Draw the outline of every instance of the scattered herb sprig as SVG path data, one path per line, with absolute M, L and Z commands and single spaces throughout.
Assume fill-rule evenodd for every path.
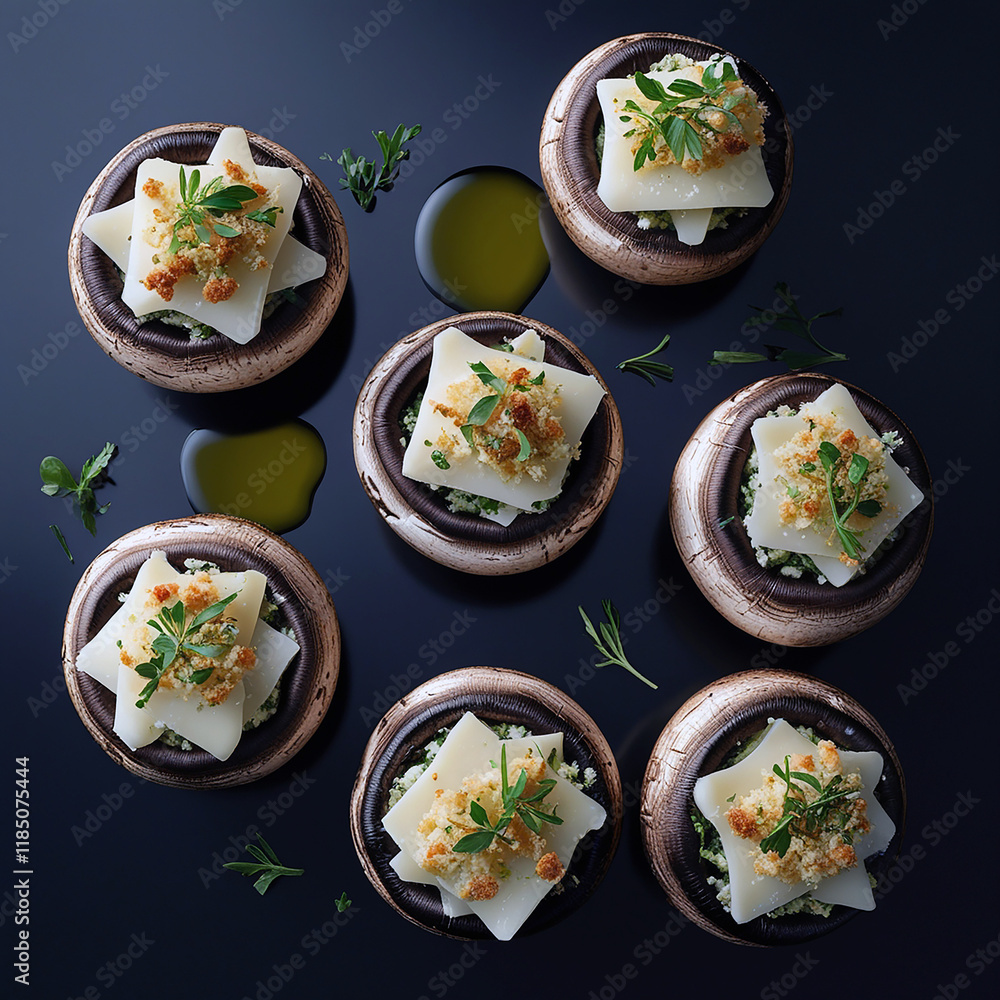
M 190 623 L 186 625 L 186 612 L 183 601 L 179 600 L 169 607 L 162 608 L 155 618 L 148 620 L 147 624 L 159 633 L 151 644 L 153 652 L 150 660 L 135 667 L 136 672 L 141 676 L 149 679 L 135 704 L 139 708 L 144 707 L 180 651 L 190 652 L 209 658 L 215 658 L 228 652 L 230 645 L 209 645 L 195 644 L 188 641 L 202 625 L 219 615 L 240 593 L 236 592 L 206 608 L 196 615 Z M 203 684 L 211 676 L 214 666 L 193 671 L 185 678 L 186 683 Z
M 633 168 L 637 172 L 648 160 L 655 161 L 657 154 L 657 140 L 661 138 L 673 155 L 677 163 L 681 163 L 686 154 L 697 161 L 703 157 L 701 135 L 708 133 L 718 134 L 741 122 L 732 110 L 746 98 L 728 93 L 726 84 L 738 79 L 732 64 L 725 63 L 711 63 L 704 68 L 700 84 L 687 78 L 675 79 L 667 89 L 659 82 L 640 72 L 635 73 L 635 84 L 646 99 L 659 103 L 648 113 L 632 100 L 625 101 L 624 110 L 630 113 L 619 116 L 622 122 L 635 122 L 634 127 L 624 134 L 627 139 L 639 132 L 642 138 L 634 157 Z M 711 124 L 705 115 L 721 113 L 726 119 L 726 129 L 720 129 Z M 721 104 L 714 103 L 722 97 Z
M 596 668 L 612 664 L 621 666 L 656 691 L 658 686 L 643 675 L 630 663 L 625 655 L 620 634 L 620 616 L 612 600 L 602 600 L 602 609 L 609 622 L 599 622 L 599 634 L 582 607 L 577 606 L 585 626 L 585 630 L 594 643 L 597 649 L 605 658 L 602 662 L 596 663 Z
M 376 203 L 376 191 L 390 191 L 398 176 L 400 163 L 410 157 L 410 151 L 402 147 L 422 131 L 420 124 L 408 128 L 400 123 L 390 138 L 385 131 L 371 132 L 380 147 L 383 162 L 379 169 L 375 160 L 368 160 L 362 155 L 355 158 L 350 147 L 344 149 L 336 161 L 344 170 L 345 176 L 339 179 L 340 186 L 350 191 L 360 207 L 367 212 L 373 211 Z M 320 159 L 335 161 L 329 153 L 322 153 Z
M 178 215 L 168 253 L 175 254 L 184 247 L 191 248 L 210 243 L 213 235 L 230 238 L 240 236 L 240 230 L 220 222 L 213 222 L 205 216 L 218 218 L 227 212 L 240 212 L 244 204 L 260 197 L 257 191 L 246 185 L 236 184 L 223 187 L 223 177 L 219 175 L 200 187 L 200 170 L 194 169 L 188 178 L 182 165 L 179 174 L 179 187 L 181 200 L 177 207 Z M 284 211 L 280 206 L 248 212 L 244 217 L 274 227 L 277 213 Z M 196 237 L 194 241 L 181 238 L 180 232 L 189 226 L 193 228 Z
M 788 306 L 789 313 L 778 317 L 771 325 L 763 319 L 764 308 L 757 306 L 751 306 L 759 315 L 751 317 L 746 321 L 751 325 L 767 327 L 773 325 L 775 329 L 795 335 L 812 345 L 816 350 L 812 352 L 765 344 L 767 353 L 751 352 L 715 351 L 709 364 L 713 365 L 776 361 L 784 363 L 790 371 L 848 359 L 845 354 L 828 349 L 818 341 L 812 331 L 812 325 L 817 319 L 842 315 L 842 307 L 819 312 L 810 317 L 804 316 L 786 282 L 778 282 L 775 286 L 776 295 Z
M 78 482 L 63 462 L 54 456 L 46 456 L 40 463 L 39 472 L 42 482 L 41 491 L 49 496 L 58 497 L 72 496 L 75 510 L 90 533 L 96 536 L 96 516 L 106 512 L 111 503 L 98 506 L 94 491 L 106 482 L 111 482 L 106 470 L 116 451 L 114 444 L 108 441 L 98 454 L 89 458 L 83 465 Z M 57 525 L 49 525 L 70 561 L 74 561 L 63 534 Z
M 503 810 L 495 823 L 491 823 L 487 812 L 477 800 L 473 799 L 469 801 L 469 813 L 472 820 L 480 829 L 459 839 L 452 849 L 456 853 L 477 853 L 490 847 L 496 837 L 508 845 L 514 842 L 504 834 L 516 814 L 533 833 L 539 834 L 543 823 L 561 825 L 563 820 L 554 813 L 547 813 L 538 807 L 556 785 L 555 779 L 544 779 L 540 781 L 538 791 L 526 796 L 527 772 L 523 767 L 513 785 L 509 784 L 506 757 L 506 746 L 502 744 L 500 768 L 502 804 Z
M 282 866 L 274 851 L 259 832 L 257 836 L 260 846 L 249 844 L 244 849 L 256 859 L 257 863 L 243 862 L 232 862 L 224 863 L 223 867 L 236 871 L 245 876 L 259 875 L 253 886 L 262 896 L 274 880 L 281 876 L 302 876 L 305 869 Z M 351 901 L 346 899 L 346 892 L 336 902 L 338 911 L 342 912 L 351 905 Z M 347 905 L 341 905 L 345 900 Z
M 790 847 L 792 835 L 796 833 L 805 836 L 814 836 L 826 820 L 831 808 L 850 794 L 849 789 L 842 789 L 843 775 L 834 775 L 825 786 L 813 774 L 790 770 L 790 758 L 787 754 L 784 759 L 784 769 L 775 763 L 772 770 L 787 784 L 782 817 L 771 832 L 759 842 L 761 851 L 766 854 L 774 850 L 782 859 Z M 793 783 L 793 779 L 806 783 L 820 795 L 812 802 L 807 804 L 804 791 Z
M 845 553 L 850 559 L 859 560 L 864 549 L 856 532 L 847 527 L 847 521 L 855 511 L 870 519 L 876 517 L 882 509 L 881 503 L 874 499 L 861 500 L 862 485 L 869 472 L 869 459 L 858 453 L 853 453 L 847 472 L 848 481 L 854 488 L 853 497 L 843 510 L 837 510 L 843 489 L 834 485 L 838 464 L 842 462 L 841 452 L 833 443 L 825 441 L 818 446 L 818 455 L 823 467 L 828 497 L 837 534 Z
M 655 386 L 655 378 L 659 378 L 669 382 L 673 379 L 673 367 L 664 363 L 650 360 L 655 355 L 666 348 L 670 339 L 669 332 L 654 349 L 642 355 L 617 363 L 616 368 L 622 371 L 636 374 Z

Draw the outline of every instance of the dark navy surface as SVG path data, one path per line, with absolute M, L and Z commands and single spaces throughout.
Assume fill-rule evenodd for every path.
M 5 296 L 2 380 L 4 478 L 0 568 L 6 681 L 0 891 L 3 994 L 46 998 L 348 996 L 568 997 L 755 996 L 995 996 L 1000 974 L 996 900 L 994 739 L 1000 574 L 996 562 L 995 355 L 997 296 L 996 140 L 990 110 L 997 17 L 980 4 L 911 0 L 808 5 L 786 0 L 698 0 L 671 6 L 597 0 L 518 2 L 178 0 L 166 6 L 77 0 L 8 0 L 0 14 L 0 85 L 5 98 L 0 268 Z M 556 564 L 513 579 L 470 578 L 439 567 L 412 551 L 383 524 L 362 490 L 352 462 L 351 423 L 358 387 L 377 358 L 401 336 L 450 311 L 425 288 L 413 260 L 413 227 L 423 201 L 442 179 L 478 163 L 512 167 L 539 182 L 537 132 L 552 90 L 577 60 L 607 39 L 644 29 L 702 35 L 750 61 L 775 87 L 793 120 L 796 157 L 790 202 L 772 237 L 743 268 L 712 283 L 678 289 L 632 288 L 595 268 L 548 224 L 553 271 L 525 312 L 578 340 L 608 381 L 623 416 L 629 458 L 612 502 L 594 531 Z M 192 427 L 239 429 L 293 416 L 305 418 L 325 439 L 329 464 L 307 522 L 287 535 L 329 583 L 341 619 L 345 658 L 332 710 L 316 736 L 288 767 L 243 789 L 198 794 L 144 783 L 116 766 L 86 733 L 61 682 L 60 641 L 65 608 L 82 570 L 101 548 L 134 527 L 190 512 L 180 475 L 179 450 Z M 146 384 L 107 358 L 81 326 L 65 274 L 70 226 L 85 190 L 113 153 L 151 127 L 200 120 L 237 124 L 272 137 L 311 165 L 335 192 L 340 169 L 319 154 L 376 151 L 370 130 L 420 122 L 425 127 L 403 179 L 369 216 L 338 194 L 350 238 L 351 278 L 338 322 L 302 362 L 263 387 L 213 398 L 182 395 Z M 771 306 L 775 281 L 788 280 L 806 313 L 844 306 L 816 332 L 851 360 L 825 370 L 871 392 L 900 414 L 922 443 L 936 484 L 937 523 L 924 573 L 898 609 L 868 633 L 813 651 L 764 646 L 715 614 L 681 567 L 668 529 L 667 490 L 676 457 L 705 412 L 741 386 L 779 370 L 778 366 L 707 367 L 713 348 L 749 349 L 748 304 Z M 512 942 L 469 945 L 434 936 L 406 922 L 367 884 L 350 841 L 347 800 L 371 727 L 406 685 L 467 664 L 508 665 L 558 684 L 597 719 L 618 758 L 627 795 L 623 837 L 607 877 L 585 906 L 556 927 Z M 804 671 L 845 688 L 876 716 L 894 741 L 906 773 L 910 814 L 901 859 L 875 910 L 799 950 L 740 950 L 679 922 L 651 874 L 640 845 L 637 794 L 654 739 L 683 698 L 723 674 L 770 664 Z M 77 468 L 108 439 L 121 448 L 95 540 L 38 486 L 37 462 L 51 452 Z M 596 612 L 604 596 L 621 608 L 629 657 L 660 686 L 654 693 L 616 667 L 595 671 L 575 606 Z M 304 878 L 279 880 L 263 898 L 236 874 L 212 871 L 256 827 Z M 30 925 L 15 926 L 14 775 L 16 756 L 30 757 L 31 827 Z M 676 381 L 651 387 L 614 369 L 616 362 L 648 350 L 669 330 Z M 30 929 L 30 987 L 13 982 L 15 931 Z M 58 521 L 77 559 L 70 565 L 47 528 Z M 355 906 L 340 917 L 333 902 L 345 890 Z

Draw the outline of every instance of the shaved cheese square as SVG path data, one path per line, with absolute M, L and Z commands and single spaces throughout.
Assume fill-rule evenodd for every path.
M 784 720 L 777 719 L 759 744 L 745 759 L 730 767 L 699 778 L 694 787 L 694 803 L 719 832 L 729 868 L 732 917 L 739 924 L 762 916 L 808 892 L 817 900 L 869 910 L 874 908 L 874 899 L 863 863 L 864 859 L 887 848 L 895 832 L 895 825 L 873 794 L 881 776 L 884 761 L 878 752 L 839 751 L 845 774 L 858 769 L 862 782 L 860 794 L 866 801 L 870 831 L 854 840 L 854 846 L 859 862 L 857 866 L 822 880 L 814 887 L 804 882 L 789 884 L 774 876 L 755 874 L 753 863 L 760 850 L 757 845 L 733 832 L 725 815 L 734 799 L 745 795 L 760 786 L 775 764 L 782 764 L 786 755 L 815 753 L 817 746 Z
M 229 160 L 243 168 L 250 181 L 262 184 L 275 194 L 268 207 L 275 205 L 284 210 L 277 214 L 275 225 L 261 251 L 268 266 L 252 270 L 246 262 L 234 259 L 227 265 L 229 273 L 240 285 L 234 296 L 224 301 L 212 303 L 203 298 L 200 283 L 186 276 L 174 286 L 173 296 L 168 302 L 141 282 L 156 267 L 152 259 L 157 250 L 144 239 L 157 203 L 142 191 L 148 178 L 162 182 L 172 198 L 179 202 L 179 164 L 156 158 L 143 161 L 138 170 L 135 199 L 89 217 L 83 222 L 83 233 L 107 253 L 126 276 L 122 299 L 138 317 L 166 309 L 178 311 L 242 344 L 258 334 L 266 295 L 321 277 L 326 271 L 326 258 L 287 235 L 303 180 L 292 168 L 258 166 L 254 163 L 245 131 L 239 128 L 224 128 L 206 164 L 199 166 L 202 185 L 217 176 L 228 177 L 224 161 Z M 188 177 L 195 167 L 185 167 Z
M 446 892 L 458 899 L 458 885 L 439 876 L 427 881 L 428 874 L 416 863 L 419 853 L 417 827 L 433 803 L 437 790 L 459 789 L 467 776 L 485 770 L 501 759 L 501 745 L 507 746 L 507 759 L 536 747 L 546 754 L 561 745 L 561 734 L 502 742 L 491 729 L 467 712 L 451 731 L 430 765 L 383 818 L 383 824 L 405 857 L 394 859 L 393 866 L 401 878 L 440 886 L 444 905 L 456 911 L 466 908 L 478 916 L 499 940 L 509 940 L 552 888 L 553 884 L 535 876 L 535 862 L 529 858 L 517 857 L 506 860 L 511 873 L 493 899 L 482 901 L 459 900 L 461 909 L 444 897 Z M 567 868 L 578 843 L 588 831 L 601 828 L 607 815 L 601 805 L 549 769 L 547 776 L 557 782 L 545 803 L 557 809 L 564 823 L 542 827 L 548 847 Z M 420 874 L 415 876 L 414 865 Z
M 299 648 L 295 641 L 258 619 L 267 579 L 255 570 L 211 574 L 220 600 L 237 591 L 239 596 L 228 605 L 225 613 L 238 627 L 236 643 L 254 648 L 257 658 L 254 668 L 248 671 L 221 705 L 211 706 L 194 694 L 185 701 L 175 690 L 157 689 L 142 709 L 135 704 L 147 680 L 121 661 L 120 651 L 126 652 L 138 664 L 148 658 L 144 607 L 151 589 L 157 585 L 175 583 L 182 589 L 193 581 L 191 574 L 179 572 L 168 562 L 164 551 L 155 551 L 141 566 L 126 600 L 97 635 L 79 653 L 75 666 L 116 693 L 114 732 L 133 750 L 157 740 L 166 726 L 224 761 L 229 757 L 239 740 L 243 725 L 260 707 Z
M 501 378 L 515 367 L 527 369 L 532 379 L 545 372 L 546 385 L 558 385 L 563 403 L 559 417 L 567 442 L 578 443 L 605 393 L 596 378 L 520 356 L 514 362 L 511 355 L 483 346 L 454 327 L 449 327 L 435 337 L 428 382 L 413 434 L 404 455 L 402 471 L 405 476 L 427 484 L 456 489 L 491 498 L 523 511 L 537 501 L 549 500 L 559 493 L 570 458 L 547 462 L 546 477 L 538 482 L 525 475 L 517 484 L 504 483 L 493 469 L 480 460 L 476 451 L 467 447 L 449 457 L 449 469 L 440 469 L 431 459 L 432 449 L 423 443 L 428 440 L 436 441 L 442 433 L 460 439 L 459 429 L 452 418 L 444 416 L 432 408 L 431 400 L 444 401 L 450 384 L 467 379 L 471 373 L 470 363 L 482 362 Z M 488 395 L 489 389 L 483 385 L 483 396 Z
M 597 193 L 606 206 L 613 212 L 670 211 L 681 241 L 693 244 L 702 242 L 711 212 L 677 218 L 673 213 L 678 210 L 701 210 L 726 207 L 763 207 L 770 203 L 774 194 L 763 163 L 760 147 L 755 146 L 727 160 L 723 166 L 705 170 L 696 177 L 678 164 L 647 163 L 636 172 L 634 168 L 633 138 L 624 135 L 634 127 L 634 121 L 620 121 L 628 99 L 649 110 L 656 105 L 641 94 L 634 80 L 609 78 L 597 82 L 597 94 L 604 118 L 605 138 Z M 645 74 L 667 89 L 675 79 L 689 77 L 689 70 L 658 71 Z M 707 63 L 696 63 L 700 71 Z M 737 68 L 731 58 L 725 60 Z
M 807 554 L 833 586 L 842 586 L 854 576 L 859 568 L 839 561 L 842 548 L 836 532 L 825 526 L 812 525 L 802 530 L 781 523 L 779 507 L 788 494 L 774 453 L 803 428 L 803 416 L 834 413 L 858 437 L 876 438 L 880 436 L 865 419 L 847 388 L 838 382 L 809 403 L 803 404 L 796 416 L 759 417 L 752 425 L 751 434 L 757 451 L 759 487 L 754 496 L 754 506 L 745 523 L 751 542 L 756 546 Z M 860 537 L 867 555 L 871 554 L 923 500 L 923 495 L 893 458 L 887 454 L 885 468 L 888 481 L 885 502 L 880 513 L 866 522 L 866 529 Z

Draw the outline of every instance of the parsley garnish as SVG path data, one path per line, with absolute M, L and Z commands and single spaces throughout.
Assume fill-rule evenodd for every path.
M 596 663 L 596 667 L 614 664 L 621 666 L 653 689 L 657 689 L 657 685 L 649 680 L 631 665 L 624 653 L 620 632 L 620 615 L 611 600 L 602 600 L 602 608 L 609 622 L 599 622 L 600 635 L 595 629 L 591 621 L 580 605 L 578 609 L 585 625 L 585 629 L 599 651 L 605 658 L 602 662 Z
M 509 784 L 506 759 L 506 746 L 502 744 L 500 768 L 503 810 L 495 823 L 491 823 L 485 810 L 475 798 L 469 801 L 469 813 L 472 820 L 480 829 L 461 838 L 452 848 L 455 853 L 477 853 L 487 849 L 496 837 L 509 845 L 514 842 L 504 834 L 516 814 L 534 834 L 540 833 L 542 823 L 561 825 L 563 820 L 554 813 L 545 813 L 535 804 L 542 802 L 556 785 L 556 779 L 546 779 L 539 781 L 537 791 L 526 797 L 525 792 L 528 777 L 526 769 L 522 768 L 513 786 Z
M 376 203 L 376 191 L 390 191 L 399 173 L 399 165 L 410 156 L 409 150 L 403 148 L 404 144 L 420 133 L 422 128 L 419 124 L 408 129 L 401 123 L 390 138 L 385 131 L 372 132 L 381 150 L 384 164 L 378 169 L 375 161 L 369 161 L 363 156 L 354 157 L 350 147 L 344 149 L 336 161 L 344 170 L 345 176 L 339 179 L 340 186 L 350 191 L 360 207 L 367 212 L 373 211 Z M 320 159 L 333 161 L 333 157 L 328 153 L 322 153 Z
M 670 339 L 670 335 L 666 334 L 657 347 L 643 355 L 620 362 L 615 368 L 636 374 L 655 386 L 655 377 L 668 381 L 672 381 L 673 375 L 673 367 L 664 363 L 646 360 L 665 349 Z
M 818 832 L 833 806 L 850 794 L 849 790 L 840 788 L 843 781 L 843 775 L 834 775 L 825 787 L 813 774 L 790 770 L 790 758 L 787 754 L 784 759 L 784 770 L 775 763 L 772 771 L 785 781 L 787 788 L 784 800 L 782 817 L 772 831 L 760 843 L 760 850 L 766 854 L 773 850 L 782 858 L 790 847 L 792 835 L 813 836 Z M 819 797 L 808 804 L 804 791 L 793 783 L 793 779 L 805 783 L 819 793 Z
M 173 227 L 174 233 L 168 250 L 169 254 L 177 254 L 181 248 L 195 248 L 202 243 L 207 244 L 211 242 L 213 234 L 228 238 L 239 236 L 241 231 L 223 223 L 210 221 L 206 216 L 217 218 L 228 212 L 240 212 L 244 203 L 256 200 L 260 195 L 251 187 L 239 184 L 222 187 L 224 179 L 221 175 L 200 187 L 200 170 L 194 169 L 188 179 L 182 165 L 179 174 L 179 186 L 181 202 L 177 204 L 178 218 Z M 245 217 L 274 227 L 277 212 L 284 212 L 281 207 L 275 206 L 270 208 L 247 213 Z M 180 233 L 187 227 L 193 227 L 195 240 L 182 239 Z
M 678 164 L 688 155 L 698 161 L 703 155 L 701 135 L 722 133 L 734 125 L 742 127 L 733 109 L 748 98 L 728 93 L 726 83 L 739 80 L 731 63 L 710 63 L 704 68 L 700 84 L 685 78 L 676 79 L 665 89 L 661 83 L 639 72 L 635 74 L 635 84 L 646 99 L 659 103 L 648 113 L 632 100 L 625 101 L 624 109 L 630 114 L 620 116 L 620 121 L 636 123 L 624 134 L 626 138 L 639 133 L 642 137 L 634 158 L 633 169 L 637 172 L 647 160 L 656 161 L 658 148 L 666 144 Z M 726 118 L 726 129 L 716 128 L 705 116 L 721 114 Z M 721 75 L 716 75 L 716 69 L 721 69 Z
M 293 876 L 300 876 L 304 874 L 304 869 L 283 867 L 273 850 L 260 833 L 256 834 L 261 847 L 249 843 L 245 848 L 259 863 L 233 862 L 224 863 L 223 867 L 236 871 L 246 876 L 255 875 L 261 876 L 254 882 L 254 887 L 262 896 L 274 880 L 282 875 Z M 346 892 L 340 899 L 335 901 L 338 911 L 342 912 L 351 905 L 351 901 L 346 899 Z
M 61 460 L 53 456 L 47 456 L 40 462 L 39 473 L 43 483 L 41 491 L 47 495 L 57 497 L 72 496 L 74 509 L 89 532 L 96 537 L 96 516 L 106 512 L 111 504 L 97 505 L 94 490 L 110 480 L 106 470 L 116 451 L 115 444 L 107 442 L 101 451 L 87 460 L 83 465 L 78 483 Z M 60 529 L 55 525 L 49 525 L 71 562 L 74 561 Z
M 236 592 L 201 611 L 190 623 L 186 625 L 186 611 L 182 600 L 177 600 L 172 606 L 162 608 L 155 618 L 148 620 L 147 624 L 159 633 L 151 644 L 153 654 L 150 660 L 134 667 L 138 674 L 149 679 L 135 704 L 139 708 L 144 707 L 158 687 L 160 681 L 181 650 L 213 659 L 223 655 L 230 649 L 231 645 L 202 645 L 188 642 L 202 625 L 219 615 L 238 596 Z M 202 684 L 210 677 L 214 667 L 193 671 L 183 679 L 186 683 Z
M 747 352 L 715 351 L 709 365 L 778 361 L 786 365 L 790 371 L 819 365 L 835 361 L 845 361 L 849 358 L 841 353 L 832 351 L 820 344 L 812 332 L 812 325 L 817 319 L 842 315 L 842 308 L 822 311 L 810 317 L 803 315 L 785 281 L 775 284 L 775 292 L 789 308 L 789 314 L 780 316 L 773 323 L 774 328 L 801 338 L 816 348 L 816 352 L 805 352 L 773 345 L 765 345 L 768 353 Z M 762 315 L 749 317 L 747 324 L 766 327 L 770 325 L 763 320 Z M 766 311 L 761 307 L 751 306 L 759 315 Z
M 833 443 L 825 441 L 818 446 L 818 455 L 823 466 L 829 501 L 834 521 L 834 526 L 845 553 L 850 559 L 859 560 L 864 549 L 856 532 L 847 527 L 847 521 L 855 511 L 869 518 L 875 517 L 882 509 L 881 503 L 875 499 L 860 500 L 863 482 L 869 471 L 869 459 L 858 453 L 853 453 L 847 473 L 848 482 L 855 487 L 852 500 L 843 511 L 838 511 L 838 502 L 843 496 L 843 487 L 833 485 L 838 465 L 842 460 L 841 452 Z

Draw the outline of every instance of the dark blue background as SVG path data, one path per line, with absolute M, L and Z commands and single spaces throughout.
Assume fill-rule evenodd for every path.
M 5 435 L 2 583 L 9 789 L 16 755 L 30 755 L 33 820 L 32 985 L 35 996 L 250 996 L 297 952 L 305 961 L 279 995 L 306 997 L 384 989 L 396 996 L 440 996 L 448 968 L 467 958 L 456 996 L 609 996 L 616 981 L 627 995 L 776 995 L 768 984 L 807 970 L 802 994 L 927 997 L 965 973 L 970 997 L 995 992 L 998 969 L 966 969 L 966 956 L 996 940 L 995 792 L 992 768 L 997 622 L 958 633 L 997 594 L 994 343 L 998 281 L 964 301 L 955 290 L 997 252 L 992 56 L 996 27 L 971 3 L 693 1 L 667 7 L 596 0 L 476 4 L 411 0 L 361 48 L 353 40 L 386 0 L 347 3 L 181 0 L 165 5 L 10 0 L 0 15 L 0 77 L 5 97 L 0 266 L 5 293 L 2 400 Z M 524 312 L 584 340 L 621 408 L 630 462 L 606 515 L 578 547 L 550 567 L 512 579 L 466 578 L 417 556 L 381 523 L 354 473 L 350 429 L 357 388 L 374 361 L 398 338 L 446 311 L 423 286 L 412 258 L 412 227 L 425 197 L 449 174 L 478 163 L 512 166 L 538 181 L 537 131 L 553 88 L 580 57 L 609 38 L 644 29 L 703 34 L 753 63 L 775 87 L 794 119 L 795 175 L 787 212 L 762 250 L 735 274 L 705 286 L 640 290 L 626 300 L 562 238 L 551 277 Z M 294 765 L 241 790 L 196 794 L 143 783 L 112 763 L 86 733 L 61 685 L 60 638 L 65 607 L 82 568 L 108 542 L 139 525 L 189 512 L 179 473 L 179 448 L 192 428 L 261 415 L 300 413 L 324 435 L 330 462 L 308 522 L 287 536 L 332 584 L 346 651 L 332 712 Z M 375 150 L 369 130 L 416 122 L 445 131 L 370 216 L 339 195 L 350 237 L 351 283 L 338 322 L 304 362 L 258 390 L 210 399 L 175 394 L 143 383 L 105 357 L 82 328 L 66 281 L 66 242 L 80 198 L 109 157 L 140 133 L 168 123 L 204 120 L 236 124 L 270 135 L 311 165 L 335 192 L 339 169 L 319 154 Z M 807 312 L 843 305 L 843 318 L 824 321 L 825 339 L 852 359 L 829 371 L 876 394 L 907 421 L 925 450 L 939 493 L 935 536 L 923 575 L 898 610 L 866 634 L 817 651 L 764 647 L 714 614 L 679 564 L 666 521 L 667 488 L 677 454 L 703 415 L 722 398 L 777 367 L 707 368 L 711 351 L 737 341 L 750 304 L 770 305 L 775 281 L 788 280 Z M 658 956 L 641 949 L 672 917 L 640 849 L 636 795 L 653 741 L 679 701 L 713 678 L 770 661 L 832 681 L 860 699 L 893 737 L 908 778 L 910 810 L 903 855 L 916 861 L 874 911 L 808 946 L 809 971 L 793 950 L 741 950 L 687 927 Z M 621 846 L 606 879 L 588 903 L 555 929 L 473 953 L 404 922 L 366 883 L 348 832 L 348 792 L 380 698 L 412 663 L 420 678 L 480 662 L 524 669 L 569 690 L 600 724 L 619 758 L 628 803 Z M 629 656 L 661 686 L 655 694 L 615 667 L 579 681 L 591 653 L 575 609 L 611 595 L 624 613 L 653 600 L 662 579 L 682 589 L 637 631 L 626 627 Z M 38 488 L 37 461 L 51 452 L 77 466 L 108 439 L 122 447 L 96 540 Z M 287 863 L 308 869 L 260 898 L 235 874 L 203 883 L 198 872 L 255 824 Z M 676 382 L 651 388 L 613 365 L 650 348 L 668 330 Z M 961 650 L 923 691 L 905 702 L 898 687 L 949 641 Z M 350 920 L 323 946 L 302 940 L 336 915 L 334 900 L 345 889 L 356 905 Z M 852 241 L 843 228 L 896 181 L 895 203 Z M 459 127 L 451 108 L 473 92 L 481 75 L 500 84 Z M 427 644 L 449 629 L 457 612 L 477 619 L 441 657 Z M 112 127 L 76 167 L 66 154 L 105 118 Z M 924 172 L 912 162 L 943 133 L 958 136 Z M 89 837 L 74 833 L 107 799 L 121 806 Z M 78 560 L 70 566 L 46 527 L 58 519 Z M 959 792 L 980 801 L 942 836 Z M 23 372 L 48 343 L 64 344 L 37 375 Z M 11 957 L 12 922 L 3 910 L 4 955 Z M 620 978 L 625 963 L 637 965 L 638 979 Z

